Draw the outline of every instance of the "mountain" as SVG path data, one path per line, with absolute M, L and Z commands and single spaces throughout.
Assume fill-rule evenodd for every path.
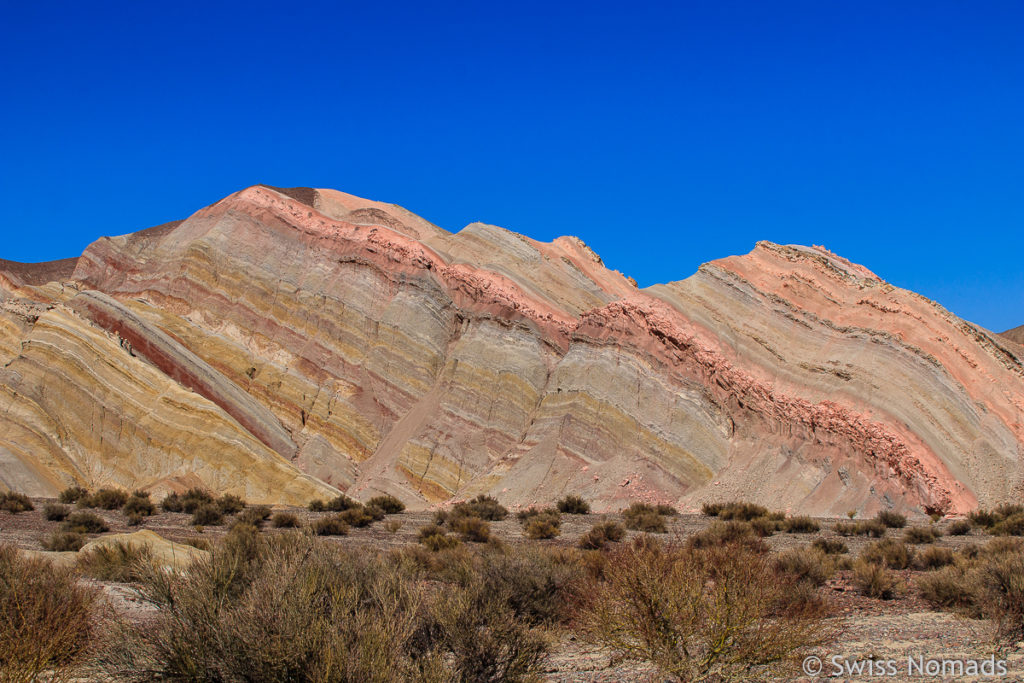
M 1001 333 L 1001 336 L 1019 344 L 1024 345 L 1024 325 Z
M 339 490 L 361 498 L 385 491 L 418 508 L 487 491 L 509 505 L 544 503 L 571 492 L 595 501 L 597 509 L 615 509 L 633 500 L 667 501 L 688 508 L 705 500 L 750 499 L 779 508 L 814 513 L 872 512 L 882 507 L 960 511 L 1022 495 L 1024 368 L 1021 348 L 822 248 L 758 243 L 751 253 L 707 263 L 686 280 L 640 289 L 573 236 L 544 243 L 480 222 L 452 234 L 401 208 L 330 190 L 254 186 L 229 196 L 182 221 L 92 243 L 78 259 L 36 266 L 0 265 L 0 462 L 0 485 L 48 495 L 72 483 L 174 489 L 198 484 L 265 502 L 298 503 Z

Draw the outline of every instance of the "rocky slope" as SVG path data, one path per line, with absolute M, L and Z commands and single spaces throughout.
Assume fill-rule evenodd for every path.
M 1024 345 L 1024 325 L 1001 333 L 1001 336 L 1019 344 Z
M 703 500 L 741 497 L 808 513 L 872 511 L 882 506 L 960 511 L 1024 493 L 1021 445 L 1024 441 L 1024 367 L 1021 348 L 823 249 L 759 243 L 750 254 L 709 263 L 687 280 L 639 290 L 574 237 L 543 244 L 492 225 L 472 224 L 453 235 L 396 206 L 331 191 L 257 186 L 240 191 L 182 221 L 93 243 L 79 259 L 37 268 L 0 264 L 0 352 L 6 365 L 0 377 L 0 485 L 46 494 L 72 482 L 175 488 L 198 482 L 265 501 L 295 502 L 339 488 L 361 498 L 386 491 L 417 507 L 488 491 L 511 505 L 544 502 L 572 491 L 611 509 L 640 498 L 694 506 Z

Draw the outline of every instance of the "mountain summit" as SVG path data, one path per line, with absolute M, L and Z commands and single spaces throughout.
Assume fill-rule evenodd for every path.
M 544 243 L 480 222 L 452 234 L 399 207 L 329 190 L 256 186 L 237 192 L 182 221 L 92 243 L 79 258 L 35 266 L 0 261 L 0 486 L 46 496 L 74 483 L 172 490 L 198 485 L 264 502 L 301 504 L 342 490 L 360 499 L 383 491 L 416 508 L 487 492 L 508 504 L 544 503 L 571 492 L 592 500 L 599 511 L 642 499 L 693 507 L 705 500 L 745 499 L 805 513 L 873 512 L 882 507 L 958 512 L 1023 494 L 1024 368 L 1020 347 L 822 248 L 758 243 L 751 253 L 708 263 L 686 280 L 639 289 L 573 236 Z

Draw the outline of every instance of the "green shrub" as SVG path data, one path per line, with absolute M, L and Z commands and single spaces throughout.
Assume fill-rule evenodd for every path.
M 817 587 L 822 585 L 836 573 L 835 564 L 830 557 L 823 552 L 815 548 L 805 546 L 786 550 L 777 554 L 774 561 L 774 566 L 777 572 L 785 574 L 799 582 L 807 582 Z
M 543 522 L 548 526 L 554 528 L 557 534 L 560 524 L 560 511 L 556 508 L 539 509 L 534 507 L 530 507 L 517 513 L 517 517 L 524 527 L 524 529 L 532 522 Z
M 403 512 L 406 507 L 404 503 L 396 497 L 389 495 L 382 495 L 371 498 L 366 505 L 378 507 L 386 514 L 395 514 Z
M 88 496 L 88 490 L 79 486 L 72 486 L 62 490 L 58 497 L 58 502 L 66 504 L 73 504 L 83 497 Z
M 206 503 L 195 508 L 192 514 L 191 524 L 195 526 L 218 526 L 223 524 L 223 515 L 219 507 L 214 503 Z
M 941 535 L 938 531 L 932 527 L 919 527 L 907 528 L 902 536 L 905 542 L 913 544 L 929 544 L 935 542 Z
M 74 672 L 79 667 L 96 629 L 98 592 L 94 589 L 80 585 L 74 573 L 46 560 L 24 558 L 12 547 L 0 545 L 0 679 L 14 683 L 42 680 L 63 681 L 81 677 Z
M 55 552 L 76 552 L 82 548 L 88 539 L 81 533 L 64 531 L 54 531 L 48 539 L 42 542 L 42 545 L 45 550 Z
M 15 514 L 34 510 L 34 507 L 30 499 L 24 494 L 12 492 L 0 493 L 0 510 Z
M 271 523 L 276 528 L 295 528 L 299 526 L 299 520 L 296 514 L 285 512 L 279 512 L 274 514 Z
M 333 516 L 316 520 L 312 526 L 314 534 L 321 536 L 343 536 L 348 534 L 349 530 L 348 524 L 338 514 Z
M 84 534 L 96 534 L 108 531 L 109 527 L 103 519 L 94 513 L 82 511 L 77 511 L 70 513 L 61 526 L 62 531 Z
M 815 533 L 820 530 L 820 524 L 809 516 L 797 516 L 788 518 L 785 522 L 785 531 L 789 533 Z
M 891 510 L 882 510 L 876 515 L 875 520 L 888 528 L 903 528 L 906 524 L 906 517 Z
M 974 525 L 969 520 L 963 519 L 954 521 L 950 524 L 947 530 L 947 534 L 951 536 L 959 536 L 968 535 Z
M 859 560 L 854 566 L 852 578 L 855 586 L 865 595 L 872 598 L 888 600 L 897 597 L 903 590 L 903 585 L 896 574 L 880 564 Z
M 69 515 L 70 510 L 67 506 L 55 503 L 47 503 L 44 505 L 43 512 L 44 518 L 49 521 L 63 521 Z
M 590 504 L 580 496 L 572 495 L 568 495 L 559 500 L 556 504 L 558 511 L 565 514 L 579 514 L 584 515 L 590 512 Z
M 603 548 L 610 542 L 618 542 L 625 536 L 625 530 L 620 523 L 612 521 L 604 521 L 596 524 L 585 534 L 580 538 L 579 547 L 584 549 L 595 550 Z
M 218 508 L 223 515 L 230 515 L 239 513 L 246 508 L 246 501 L 234 494 L 225 494 L 216 500 L 216 504 Z
M 826 554 L 832 555 L 839 554 L 844 554 L 848 552 L 848 548 L 846 544 L 840 540 L 834 539 L 818 538 L 812 543 L 812 547 L 817 549 Z
M 870 545 L 862 552 L 860 557 L 865 562 L 895 569 L 906 569 L 911 566 L 914 556 L 914 550 L 903 542 L 892 538 L 885 538 Z

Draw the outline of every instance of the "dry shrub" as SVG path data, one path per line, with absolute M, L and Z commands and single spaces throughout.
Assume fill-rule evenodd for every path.
M 839 522 L 834 525 L 833 529 L 835 533 L 841 536 L 848 536 L 859 535 L 870 536 L 876 538 L 880 538 L 884 536 L 888 528 L 885 524 L 877 520 L 868 520 L 859 522 Z
M 402 501 L 395 497 L 390 495 L 376 496 L 370 499 L 367 504 L 369 506 L 374 506 L 381 509 L 386 514 L 397 514 L 403 512 L 406 506 Z
M 107 532 L 109 528 L 105 521 L 100 517 L 94 513 L 82 511 L 77 511 L 70 513 L 61 526 L 62 531 L 84 534 L 93 534 Z
M 777 576 L 768 557 L 739 545 L 720 546 L 698 549 L 667 546 L 648 541 L 612 554 L 603 570 L 604 578 L 591 581 L 582 592 L 587 598 L 582 624 L 592 638 L 622 657 L 648 661 L 675 681 L 750 680 L 788 673 L 803 652 L 831 641 L 835 635 L 834 622 L 827 621 L 828 612 L 819 604 L 805 603 L 798 608 L 787 600 L 791 585 Z
M 817 549 L 824 553 L 829 555 L 844 554 L 848 552 L 848 547 L 844 542 L 838 539 L 818 538 L 812 543 L 812 547 Z
M 927 544 L 934 543 L 941 535 L 934 527 L 927 527 L 917 526 L 906 529 L 903 535 L 904 542 L 915 544 Z
M 375 516 L 370 509 L 360 504 L 359 506 L 348 508 L 337 516 L 350 526 L 360 528 L 371 525 L 375 520 Z
M 910 567 L 914 557 L 914 549 L 907 546 L 904 542 L 890 538 L 885 538 L 870 545 L 861 553 L 860 558 L 867 563 L 900 570 Z
M 952 550 L 948 548 L 937 546 L 931 546 L 916 555 L 914 563 L 917 568 L 923 570 L 935 570 L 953 564 L 956 559 Z
M 602 548 L 610 542 L 618 542 L 625 536 L 625 530 L 620 523 L 612 521 L 604 521 L 596 524 L 585 534 L 581 538 L 579 542 L 579 546 L 584 549 L 597 550 Z
M 108 488 L 103 488 L 91 494 L 79 498 L 76 504 L 80 507 L 87 508 L 97 508 L 107 510 L 116 510 L 123 507 L 127 503 L 129 496 L 127 492 L 122 489 Z
M 835 574 L 836 569 L 834 561 L 822 551 L 812 547 L 805 546 L 798 548 L 792 548 L 781 552 L 776 555 L 774 561 L 774 566 L 777 572 L 787 575 L 797 582 L 806 582 L 816 587 L 821 586 Z
M 457 503 L 448 514 L 449 517 L 474 517 L 489 521 L 499 521 L 505 519 L 509 511 L 504 507 L 493 497 L 482 494 L 470 501 Z
M 257 506 L 247 507 L 237 514 L 235 518 L 238 523 L 248 524 L 258 528 L 262 526 L 265 521 L 271 517 L 272 511 L 268 506 L 262 505 L 255 505 Z
M 784 526 L 785 531 L 789 533 L 815 533 L 820 530 L 820 524 L 809 516 L 796 516 L 785 519 Z
M 967 610 L 975 604 L 978 596 L 978 588 L 966 565 L 945 566 L 940 569 L 918 577 L 915 584 L 920 595 L 928 602 L 938 607 L 945 608 L 953 608 Z
M 753 530 L 762 538 L 772 536 L 777 531 L 783 528 L 784 522 L 765 516 L 763 517 L 756 517 L 749 522 Z
M 997 523 L 989 530 L 991 534 L 1002 536 L 1024 536 L 1024 513 L 1016 513 L 1007 516 Z
M 202 506 L 209 505 L 214 503 L 214 499 L 209 493 L 202 489 L 197 488 L 193 488 L 188 490 L 183 494 L 172 493 L 165 497 L 160 506 L 166 511 L 190 514 L 194 514 L 196 510 Z
M 73 504 L 83 497 L 88 496 L 88 490 L 79 486 L 72 486 L 61 491 L 58 497 L 58 502 L 66 504 Z
M 82 533 L 65 531 L 56 531 L 46 540 L 41 543 L 45 550 L 55 552 L 76 552 L 84 546 L 87 540 L 86 536 Z
M 120 542 L 110 544 L 106 544 L 93 548 L 78 559 L 77 564 L 84 574 L 99 580 L 120 582 L 124 583 L 138 581 L 143 574 L 145 565 L 152 561 L 152 553 L 150 547 L 146 545 L 133 545 Z
M 1011 644 L 1024 640 L 1024 554 L 1017 552 L 990 555 L 980 562 L 975 571 L 979 592 L 977 606 L 982 615 L 992 620 L 996 628 L 995 638 L 997 642 Z
M 241 498 L 233 494 L 225 494 L 216 500 L 216 504 L 221 513 L 225 515 L 237 514 L 246 508 L 246 502 Z
M 96 590 L 79 586 L 73 572 L 57 567 L 49 561 L 22 558 L 13 547 L 0 546 L 0 679 L 7 683 L 26 683 L 41 679 L 45 670 L 45 680 L 53 682 L 70 680 L 78 661 L 85 653 L 94 629 L 94 609 L 98 595 Z
M 572 495 L 568 495 L 559 500 L 556 504 L 557 509 L 562 513 L 569 514 L 579 514 L 584 515 L 590 512 L 590 504 L 580 496 Z
M 729 520 L 750 521 L 759 517 L 770 517 L 770 513 L 768 509 L 760 505 L 748 502 L 730 502 L 722 506 L 717 516 L 723 520 Z
M 891 599 L 903 592 L 903 585 L 898 576 L 883 565 L 861 559 L 856 562 L 853 569 L 853 583 L 866 596 L 879 599 Z
M 971 521 L 966 519 L 952 521 L 947 530 L 947 535 L 952 536 L 959 536 L 968 535 L 974 526 Z
M 348 534 L 349 530 L 349 525 L 342 519 L 340 514 L 316 520 L 312 525 L 313 533 L 318 536 L 343 536 Z
M 56 503 L 46 503 L 43 508 L 43 514 L 45 519 L 49 521 L 63 521 L 69 514 L 71 509 L 66 506 Z
M 299 520 L 296 514 L 285 512 L 279 512 L 274 514 L 271 523 L 276 528 L 295 528 L 299 526 Z
M 906 517 L 891 510 L 883 510 L 876 515 L 875 520 L 888 528 L 903 528 L 906 524 Z
M 756 552 L 765 552 L 767 548 L 750 523 L 735 520 L 726 522 L 718 521 L 713 522 L 707 529 L 692 536 L 688 539 L 688 546 L 693 549 L 704 549 L 728 544 L 745 546 L 748 550 Z
M 0 493 L 0 511 L 5 511 L 14 514 L 34 510 L 34 506 L 27 495 L 10 491 L 4 493 Z
M 458 516 L 453 518 L 449 518 L 449 525 L 454 532 L 460 534 L 463 540 L 478 543 L 485 543 L 491 539 L 490 526 L 485 520 L 478 517 L 470 516 Z
M 550 518 L 546 517 L 535 517 L 528 520 L 524 525 L 524 535 L 528 538 L 536 540 L 556 538 L 560 533 L 560 529 L 558 524 L 552 522 Z
M 219 506 L 214 503 L 205 503 L 195 508 L 192 515 L 191 524 L 195 526 L 218 526 L 223 524 L 223 514 Z
M 630 529 L 652 533 L 666 533 L 667 531 L 663 515 L 658 512 L 657 508 L 648 504 L 639 502 L 631 504 L 627 509 L 622 511 L 625 526 Z
M 136 491 L 132 495 L 126 502 L 122 508 L 122 513 L 128 516 L 150 516 L 154 514 L 156 510 L 154 504 L 150 501 L 148 493 Z

